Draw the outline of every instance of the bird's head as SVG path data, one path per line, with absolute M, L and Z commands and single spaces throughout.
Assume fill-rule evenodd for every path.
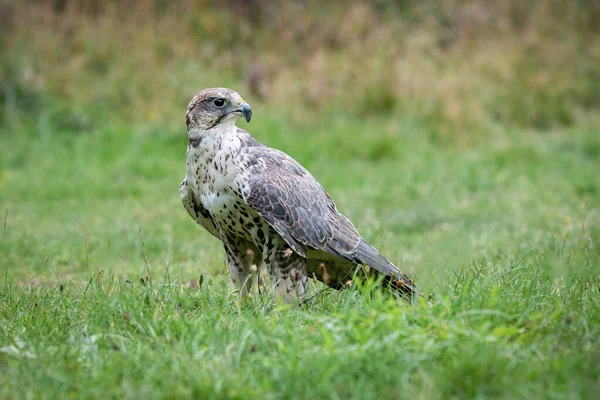
M 208 130 L 220 124 L 234 124 L 238 117 L 243 117 L 248 122 L 250 121 L 252 114 L 251 108 L 242 98 L 238 93 L 233 90 L 225 88 L 209 88 L 201 91 L 195 95 L 188 105 L 186 115 L 186 123 L 188 131 L 195 130 Z

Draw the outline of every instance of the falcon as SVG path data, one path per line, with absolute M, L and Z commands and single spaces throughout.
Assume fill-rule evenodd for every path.
M 401 294 L 411 296 L 414 292 L 413 281 L 363 239 L 352 223 L 338 211 L 332 199 L 312 175 L 295 160 L 285 153 L 261 144 L 248 133 L 234 124 L 240 116 L 250 123 L 253 110 L 234 89 L 210 88 L 198 92 L 189 103 L 186 114 L 188 141 L 186 162 L 187 174 L 180 186 L 180 196 L 186 210 L 195 221 L 223 243 L 231 278 L 241 297 L 245 298 L 251 289 L 254 273 L 259 269 L 266 269 L 278 297 L 284 301 L 300 300 L 306 295 L 308 278 L 314 278 L 335 289 L 343 289 L 357 275 L 364 279 L 371 276 L 380 277 L 384 285 Z

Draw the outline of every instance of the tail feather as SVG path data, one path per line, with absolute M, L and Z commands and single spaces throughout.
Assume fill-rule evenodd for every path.
M 379 272 L 380 273 L 385 275 L 384 283 L 389 285 L 396 291 L 403 295 L 409 295 L 411 298 L 416 292 L 413 280 L 402 272 L 401 270 L 379 253 L 379 251 L 362 239 L 361 240 L 355 253 L 356 262 L 366 265 Z

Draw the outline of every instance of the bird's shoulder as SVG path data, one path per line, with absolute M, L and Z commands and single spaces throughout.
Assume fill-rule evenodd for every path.
M 242 148 L 248 149 L 249 148 L 262 147 L 266 147 L 252 136 L 252 135 L 243 129 L 236 127 L 236 134 L 242 146 Z
M 265 174 L 273 178 L 278 177 L 284 179 L 303 179 L 316 185 L 320 186 L 316 180 L 307 169 L 302 166 L 299 162 L 289 155 L 280 150 L 261 145 L 262 146 L 250 147 L 246 148 L 242 156 L 246 168 L 257 178 Z

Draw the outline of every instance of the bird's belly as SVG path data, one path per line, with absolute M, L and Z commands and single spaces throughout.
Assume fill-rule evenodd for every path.
M 245 203 L 235 193 L 221 192 L 208 192 L 200 196 L 200 200 L 203 205 L 209 212 L 214 222 L 219 229 L 231 235 L 254 241 L 258 229 L 263 230 L 263 221 L 254 210 L 249 209 Z
M 203 206 L 215 217 L 219 216 L 225 211 L 229 209 L 233 209 L 237 199 L 233 194 L 225 192 L 209 191 L 205 191 L 200 196 L 200 200 Z
M 194 178 L 188 180 L 192 182 L 191 187 L 198 197 L 202 205 L 209 213 L 218 230 L 229 235 L 253 241 L 258 245 L 263 242 L 272 229 L 259 215 L 244 202 L 240 195 L 235 189 L 238 186 L 235 181 L 235 176 L 226 165 L 201 163 L 201 168 L 191 163 L 187 173 Z

